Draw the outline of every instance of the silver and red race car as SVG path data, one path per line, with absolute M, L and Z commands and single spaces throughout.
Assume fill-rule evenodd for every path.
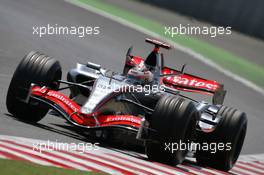
M 247 125 L 246 114 L 234 108 L 222 105 L 226 92 L 221 84 L 215 81 L 205 79 L 184 72 L 184 65 L 180 71 L 164 66 L 164 58 L 159 48 L 171 49 L 168 44 L 152 39 L 146 39 L 146 42 L 153 44 L 154 48 L 146 59 L 131 54 L 133 47 L 129 48 L 126 56 L 124 69 L 122 73 L 117 73 L 90 62 L 83 64 L 78 63 L 76 67 L 68 72 L 67 81 L 61 80 L 62 70 L 59 62 L 42 53 L 32 51 L 22 59 L 15 71 L 9 87 L 6 102 L 8 111 L 15 117 L 26 122 L 35 123 L 41 120 L 47 113 L 51 109 L 75 126 L 84 129 L 97 131 L 107 138 L 116 138 L 122 141 L 144 146 L 145 152 L 149 159 L 171 165 L 176 165 L 182 163 L 187 155 L 195 157 L 198 164 L 212 167 L 218 169 L 228 171 L 233 167 L 241 151 L 246 133 Z M 212 102 L 198 101 L 182 94 L 183 91 L 212 95 Z M 68 97 L 60 92 L 65 89 L 71 89 Z M 65 84 L 63 88 L 59 86 Z

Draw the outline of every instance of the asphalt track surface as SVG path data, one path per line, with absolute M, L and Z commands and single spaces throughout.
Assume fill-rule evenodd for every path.
M 85 137 L 66 124 L 64 120 L 60 118 L 48 115 L 36 125 L 31 125 L 17 120 L 8 115 L 5 104 L 6 93 L 12 75 L 17 65 L 23 56 L 31 50 L 39 50 L 57 59 L 61 62 L 65 76 L 66 72 L 71 68 L 75 67 L 76 62 L 83 62 L 92 61 L 101 64 L 106 67 L 116 71 L 121 71 L 125 56 L 126 51 L 129 46 L 134 45 L 135 50 L 135 54 L 146 56 L 152 47 L 144 42 L 145 35 L 103 17 L 67 3 L 61 0 L 1 0 L 0 3 L 0 104 L 1 115 L 0 118 L 0 135 L 6 135 L 19 136 L 38 139 L 62 142 L 74 142 L 89 141 L 89 138 Z M 264 126 L 264 120 L 263 111 L 264 97 L 256 92 L 198 61 L 187 55 L 176 50 L 165 51 L 166 65 L 179 67 L 186 62 L 190 65 L 187 69 L 187 72 L 194 73 L 201 76 L 223 82 L 228 92 L 225 104 L 241 109 L 247 113 L 249 122 L 248 127 L 248 132 L 242 154 L 249 154 L 264 153 Z M 100 26 L 100 35 L 88 36 L 84 38 L 80 38 L 76 36 L 64 36 L 58 35 L 46 36 L 41 38 L 33 34 L 32 26 L 43 26 L 48 24 L 57 24 L 61 26 Z

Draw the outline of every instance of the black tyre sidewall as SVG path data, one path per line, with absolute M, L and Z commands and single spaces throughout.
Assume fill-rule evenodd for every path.
M 246 114 L 236 109 L 223 106 L 219 111 L 219 115 L 223 115 L 223 119 L 220 122 L 215 130 L 211 133 L 199 133 L 198 138 L 198 142 L 217 143 L 215 144 L 222 143 L 231 145 L 231 150 L 219 150 L 215 153 L 211 153 L 208 151 L 199 150 L 196 155 L 197 160 L 199 164 L 210 166 L 217 169 L 227 171 L 231 169 L 234 165 L 240 153 L 245 138 L 247 127 L 247 121 Z
M 9 86 L 6 101 L 7 108 L 9 112 L 19 119 L 24 120 L 28 122 L 36 122 L 42 119 L 46 115 L 48 108 L 40 104 L 36 105 L 30 105 L 18 99 L 24 99 L 27 94 L 31 84 L 32 83 L 38 84 L 38 85 L 51 87 L 52 89 L 56 89 L 59 85 L 53 82 L 61 78 L 61 67 L 59 62 L 41 53 L 32 51 L 23 58 L 16 69 L 13 76 Z

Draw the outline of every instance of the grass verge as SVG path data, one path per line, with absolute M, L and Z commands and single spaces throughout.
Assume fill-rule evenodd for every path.
M 1 169 L 0 174 L 3 175 L 13 175 L 17 174 L 22 175 L 105 175 L 107 174 L 95 172 L 91 172 L 76 170 L 72 170 L 54 167 L 48 166 L 44 166 L 31 163 L 27 162 L 19 161 L 4 159 L 0 159 L 0 165 Z

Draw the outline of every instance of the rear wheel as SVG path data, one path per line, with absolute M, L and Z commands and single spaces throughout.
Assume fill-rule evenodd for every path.
M 182 98 L 173 96 L 164 96 L 159 100 L 151 117 L 150 125 L 149 127 L 157 132 L 156 140 L 147 140 L 145 145 L 146 147 L 146 153 L 149 159 L 171 165 L 175 165 L 180 163 L 184 160 L 188 150 L 186 147 L 184 149 L 180 149 L 180 144 L 186 144 L 192 140 L 195 133 L 195 127 L 199 114 L 192 102 Z M 175 145 L 176 143 L 178 148 L 171 150 Z M 167 148 L 169 145 L 170 149 Z
M 31 83 L 34 83 L 41 86 L 46 86 L 52 89 L 56 90 L 59 86 L 57 80 L 61 79 L 61 73 L 62 75 L 61 68 L 59 62 L 43 54 L 38 52 L 32 51 L 22 59 L 15 71 L 9 86 L 6 101 L 7 110 L 17 118 L 29 122 L 36 122 L 40 120 L 45 116 L 48 111 L 47 107 L 39 103 L 29 104 L 24 101 L 28 93 Z
M 198 133 L 198 143 L 214 144 L 218 145 L 219 149 L 213 150 L 198 150 L 196 154 L 196 158 L 198 163 L 202 165 L 209 166 L 221 170 L 227 171 L 231 169 L 234 165 L 237 160 L 242 148 L 247 128 L 247 118 L 245 113 L 238 110 L 230 107 L 222 106 L 217 114 L 223 117 L 217 127 L 213 132 L 209 133 Z M 220 150 L 220 145 L 222 145 Z

